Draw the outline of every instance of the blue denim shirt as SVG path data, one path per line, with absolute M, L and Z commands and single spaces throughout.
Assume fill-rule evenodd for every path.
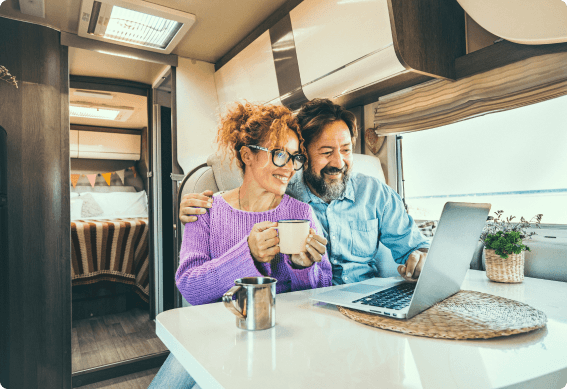
M 405 264 L 410 253 L 417 249 L 429 247 L 430 243 L 421 233 L 411 217 L 406 213 L 400 196 L 388 186 L 377 179 L 358 173 L 352 173 L 343 197 L 328 204 L 312 193 L 303 180 L 302 172 L 298 172 L 287 188 L 287 194 L 312 206 L 321 225 L 324 236 L 328 241 L 327 250 L 333 269 L 333 284 L 340 284 L 356 282 L 378 276 L 376 261 L 381 260 L 378 250 L 380 243 L 390 249 L 393 259 L 399 264 Z

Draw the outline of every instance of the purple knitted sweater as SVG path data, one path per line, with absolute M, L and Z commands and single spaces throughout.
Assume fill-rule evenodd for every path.
M 308 205 L 285 195 L 276 208 L 263 212 L 250 212 L 234 209 L 219 194 L 214 196 L 213 207 L 206 213 L 198 217 L 198 221 L 185 225 L 182 247 L 180 251 L 180 265 L 175 276 L 177 286 L 184 298 L 192 305 L 197 305 L 220 301 L 222 295 L 232 287 L 236 279 L 252 276 L 269 276 L 277 279 L 276 293 L 331 286 L 332 274 L 331 265 L 325 253 L 321 261 L 308 268 L 299 270 L 291 268 L 291 255 L 279 254 L 269 263 L 260 263 L 253 260 L 247 241 L 250 232 L 255 224 L 264 221 L 276 221 L 284 219 L 309 219 L 312 227 L 320 234 L 315 225 L 315 216 Z

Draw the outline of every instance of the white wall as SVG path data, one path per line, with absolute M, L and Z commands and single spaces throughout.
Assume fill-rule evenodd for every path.
M 207 156 L 216 151 L 214 140 L 216 136 L 219 117 L 218 101 L 214 77 L 214 64 L 179 57 L 177 71 L 177 118 L 178 160 L 186 175 L 194 167 L 201 163 L 206 162 Z

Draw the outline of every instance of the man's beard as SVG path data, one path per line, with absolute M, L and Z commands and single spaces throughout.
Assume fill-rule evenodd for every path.
M 348 180 L 350 176 L 350 170 L 346 164 L 345 164 L 341 170 L 334 167 L 328 166 L 322 169 L 319 174 L 315 173 L 309 165 L 307 167 L 304 171 L 303 174 L 305 181 L 315 190 L 317 195 L 325 202 L 329 202 L 343 197 L 344 193 L 346 189 Z M 326 182 L 324 177 L 325 173 L 342 173 L 342 179 L 335 180 L 331 183 Z

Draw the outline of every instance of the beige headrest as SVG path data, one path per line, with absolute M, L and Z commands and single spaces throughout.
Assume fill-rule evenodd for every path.
M 217 153 L 210 155 L 207 160 L 207 164 L 212 167 L 215 179 L 219 190 L 222 191 L 230 190 L 239 187 L 242 183 L 242 173 L 240 168 L 238 167 L 236 158 L 232 162 L 229 156 L 221 156 Z
M 379 158 L 371 155 L 359 154 L 353 154 L 353 171 L 369 176 L 374 177 L 381 181 L 385 183 L 385 178 L 381 164 Z

